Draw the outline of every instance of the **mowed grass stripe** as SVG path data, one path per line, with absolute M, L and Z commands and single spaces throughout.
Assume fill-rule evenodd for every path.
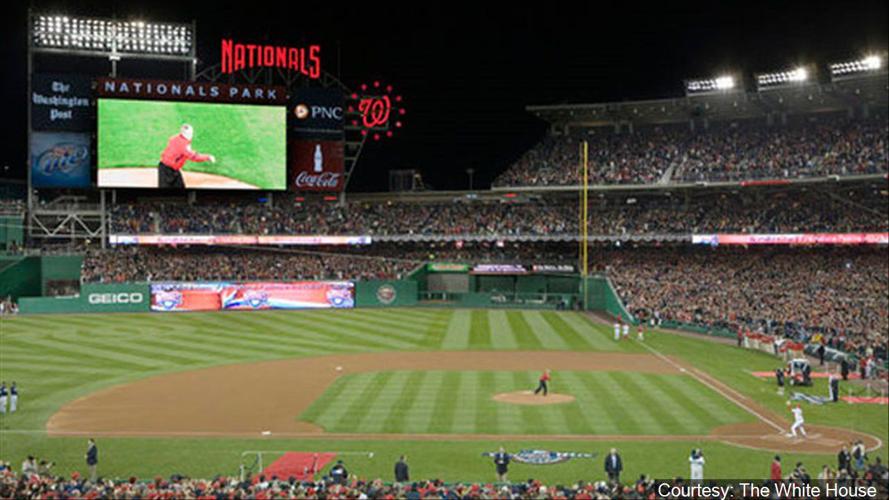
M 441 346 L 442 349 L 451 350 L 457 350 L 466 349 L 469 344 L 470 322 L 470 311 L 466 310 L 456 310 L 451 314 Z
M 423 388 L 428 372 L 424 371 L 415 371 L 411 372 L 407 372 L 407 378 L 400 394 L 391 406 L 388 415 L 381 419 L 379 427 L 381 432 L 390 433 L 395 433 L 404 432 L 405 423 L 409 418 L 410 411 L 418 404 L 418 396 Z
M 4 340 L 3 345 L 4 350 L 11 345 L 15 345 L 34 353 L 47 354 L 53 357 L 67 359 L 74 363 L 100 365 L 123 371 L 130 370 L 146 370 L 150 367 L 134 367 L 130 364 L 124 362 L 106 358 L 101 356 L 87 353 L 77 353 L 65 350 L 63 345 L 57 344 L 52 342 L 38 345 L 30 344 L 23 340 Z
M 666 411 L 661 411 L 661 406 L 664 402 L 664 397 L 653 392 L 657 391 L 646 391 L 638 385 L 628 373 L 620 372 L 606 372 L 607 376 L 611 378 L 614 382 L 615 391 L 622 391 L 625 395 L 625 400 L 638 412 L 645 417 L 645 429 L 653 434 L 677 434 L 685 432 L 686 428 L 682 423 Z
M 469 346 L 472 349 L 491 349 L 491 334 L 488 322 L 488 316 L 485 310 L 471 310 L 471 320 Z
M 583 337 L 595 351 L 616 351 L 621 350 L 621 346 L 613 340 L 612 336 L 613 332 L 608 326 L 595 323 L 589 321 L 579 312 L 565 312 L 560 315 L 561 319 L 579 335 Z
M 714 395 L 700 394 L 695 398 L 691 398 L 674 386 L 666 381 L 666 377 L 650 377 L 649 382 L 655 386 L 665 394 L 669 394 L 672 400 L 692 416 L 699 423 L 701 430 L 710 429 L 718 425 L 729 423 L 732 421 L 726 421 L 716 417 L 710 413 L 700 405 L 701 400 L 708 399 Z
M 326 392 L 306 411 L 306 415 L 317 413 L 317 417 L 311 420 L 324 427 L 329 433 L 337 430 L 337 426 L 355 402 L 376 379 L 379 373 L 363 373 L 359 375 L 350 375 L 337 380 L 335 390 L 331 393 Z M 346 429 L 352 426 L 346 423 Z
M 152 369 L 168 366 L 169 363 L 159 361 L 139 356 L 135 356 L 116 352 L 110 349 L 106 345 L 99 348 L 84 347 L 73 342 L 64 340 L 59 341 L 40 338 L 35 338 L 26 340 L 17 338 L 17 342 L 31 345 L 38 349 L 43 348 L 51 349 L 56 352 L 69 352 L 73 354 L 80 355 L 97 359 L 101 362 L 111 361 L 120 363 L 120 364 Z
M 388 328 L 375 326 L 372 322 L 364 321 L 357 321 L 337 318 L 337 315 L 333 314 L 324 322 L 330 325 L 340 327 L 355 332 L 360 332 L 364 335 L 374 338 L 377 342 L 382 343 L 396 349 L 402 349 L 411 350 L 418 346 L 417 340 L 413 335 L 394 330 Z
M 241 346 L 247 351 L 254 351 L 262 353 L 274 351 L 280 354 L 285 352 L 303 355 L 314 353 L 325 353 L 339 350 L 330 347 L 330 343 L 320 344 L 294 341 L 288 338 L 271 335 L 260 334 L 252 331 L 243 333 L 237 333 L 218 331 L 213 331 L 206 329 L 198 329 L 189 334 L 188 338 L 204 338 L 208 342 L 230 346 Z M 176 340 L 182 337 L 176 336 L 168 338 Z
M 475 433 L 477 429 L 476 426 L 476 416 L 479 410 L 476 404 L 476 391 L 478 390 L 479 378 L 479 372 L 475 371 L 468 371 L 461 374 L 454 404 L 455 409 L 450 428 L 450 432 L 455 433 Z
M 559 336 L 564 344 L 572 350 L 589 350 L 591 346 L 583 337 L 577 334 L 565 321 L 561 319 L 560 315 L 553 311 L 544 311 L 539 314 L 543 320 L 555 334 Z
M 675 391 L 665 385 L 656 383 L 660 376 L 643 374 L 632 372 L 628 372 L 624 374 L 646 393 L 655 395 L 652 401 L 656 401 L 660 407 L 674 419 L 686 433 L 704 433 L 711 427 L 713 422 L 708 419 L 702 420 L 698 415 L 680 403 L 675 397 Z
M 123 370 L 89 366 L 60 364 L 50 361 L 44 361 L 38 358 L 26 359 L 22 359 L 17 357 L 16 361 L 0 361 L 0 379 L 8 381 L 15 378 L 8 374 L 15 373 L 22 373 L 33 374 L 29 378 L 28 384 L 32 385 L 43 379 L 42 374 L 48 372 L 90 374 L 96 375 L 113 377 L 127 373 Z M 18 377 L 23 379 L 26 377 Z
M 32 363 L 36 366 L 50 366 L 61 367 L 80 368 L 84 365 L 83 360 L 73 357 L 34 353 L 34 350 L 26 351 L 17 348 L 12 350 L 4 343 L 0 352 L 0 371 L 7 362 L 21 362 Z M 103 368 L 103 370 L 118 372 L 123 372 L 123 369 L 109 368 Z
M 565 342 L 543 319 L 540 312 L 536 311 L 520 311 L 528 324 L 532 333 L 537 337 L 541 345 L 543 350 L 565 350 L 569 348 Z
M 492 347 L 498 350 L 512 350 L 517 349 L 518 345 L 515 335 L 510 326 L 505 312 L 501 310 L 488 311 L 488 322 L 490 326 L 491 338 Z
M 276 334 L 268 331 L 259 332 L 254 329 L 240 331 L 224 330 L 209 331 L 205 326 L 194 330 L 193 334 L 209 336 L 208 338 L 216 337 L 231 342 L 245 342 L 257 345 L 263 345 L 265 350 L 274 348 L 277 344 L 281 344 L 310 353 L 324 353 L 349 350 L 365 352 L 367 349 L 350 343 L 344 345 L 333 343 L 331 339 L 319 340 L 310 340 L 303 337 L 296 337 L 289 333 Z
M 159 360 L 176 365 L 182 365 L 193 364 L 199 361 L 199 357 L 188 355 L 180 355 L 181 350 L 177 350 L 166 347 L 160 348 L 151 346 L 142 339 L 118 342 L 111 346 L 99 341 L 84 339 L 82 335 L 77 337 L 76 341 L 79 345 L 97 348 L 104 348 L 135 357 L 140 358 L 149 358 Z M 185 352 L 190 354 L 189 350 Z
M 428 339 L 427 334 L 430 322 L 408 318 L 396 318 L 390 315 L 384 317 L 375 315 L 371 312 L 359 317 L 343 318 L 357 327 L 367 324 L 389 331 L 396 331 L 406 340 L 425 344 Z
M 515 404 L 501 403 L 488 399 L 487 405 L 493 405 L 497 407 L 497 420 L 494 424 L 494 428 L 503 433 L 521 433 L 523 430 L 523 424 Z M 499 371 L 494 373 L 494 378 L 497 389 L 495 393 L 501 393 L 512 392 L 524 389 L 515 386 L 515 379 L 512 372 Z
M 390 376 L 377 395 L 364 409 L 357 426 L 360 432 L 377 433 L 381 432 L 388 417 L 394 412 L 398 412 L 397 403 L 405 389 L 409 379 L 410 372 L 406 371 L 392 371 Z
M 439 371 L 425 371 L 420 386 L 403 417 L 398 424 L 402 430 L 398 431 L 394 430 L 390 432 L 421 433 L 427 432 L 431 427 L 435 410 L 435 405 L 443 384 L 445 372 Z M 392 427 L 396 426 L 393 421 Z
M 608 372 L 587 372 L 579 376 L 590 394 L 595 395 L 601 406 L 610 417 L 615 425 L 615 434 L 653 434 L 662 433 L 656 418 L 644 408 L 638 409 L 633 405 L 625 391 L 618 387 L 618 382 L 612 378 Z M 650 422 L 657 427 L 653 431 L 645 432 Z
M 537 336 L 532 331 L 530 326 L 520 311 L 508 311 L 506 315 L 507 320 L 516 338 L 518 346 L 523 349 L 534 350 L 542 350 L 543 346 Z
M 227 355 L 213 354 L 210 350 L 206 348 L 206 344 L 191 341 L 185 342 L 178 337 L 167 337 L 163 338 L 145 339 L 140 341 L 139 346 L 146 352 L 153 352 L 163 357 L 163 359 L 175 359 L 180 358 L 177 364 L 185 365 L 202 364 L 218 364 L 227 363 L 238 359 L 238 357 L 232 354 Z M 171 353 L 188 353 L 188 358 L 177 356 Z M 191 333 L 188 337 L 193 337 L 195 333 Z
M 365 347 L 369 349 L 378 350 L 382 349 L 389 350 L 397 350 L 391 343 L 380 340 L 363 332 L 355 331 L 345 328 L 334 329 L 328 326 L 327 321 L 322 324 L 306 319 L 297 319 L 295 314 L 294 317 L 288 319 L 286 324 L 278 323 L 277 330 L 286 334 L 287 330 L 282 330 L 281 327 L 286 326 L 293 330 L 297 329 L 301 329 L 301 335 L 305 334 L 333 344 L 339 342 L 349 343 Z M 264 324 L 277 321 L 272 318 L 265 318 Z
M 339 378 L 316 400 L 303 413 L 298 416 L 297 420 L 322 424 L 323 416 L 335 403 L 342 403 L 342 408 L 345 408 L 347 401 L 341 397 L 350 384 L 360 384 L 363 378 L 355 375 Z
M 721 423 L 726 423 L 751 421 L 751 415 L 732 404 L 726 404 L 726 399 L 702 384 L 690 376 L 673 376 L 662 379 L 702 410 L 707 412 L 713 419 Z
M 454 405 L 463 372 L 448 371 L 444 373 L 441 385 L 437 392 L 431 421 L 427 427 L 426 432 L 432 432 L 436 433 L 445 432 L 450 428 L 456 409 Z
M 620 434 L 620 429 L 615 420 L 614 412 L 609 411 L 613 408 L 603 403 L 601 395 L 592 391 L 586 382 L 589 373 L 581 372 L 558 372 L 558 386 L 562 392 L 570 392 L 576 399 L 579 404 L 575 405 L 576 412 L 570 412 L 567 418 L 578 420 L 583 424 L 575 424 L 572 428 L 572 432 L 592 434 Z M 561 389 L 563 381 L 568 389 Z
M 332 431 L 358 431 L 361 429 L 356 428 L 356 423 L 360 422 L 365 410 L 379 395 L 394 372 L 376 372 L 369 375 L 367 384 L 361 388 L 361 392 L 355 392 L 348 390 L 346 394 L 353 393 L 356 397 L 346 398 L 352 402 L 342 413 L 336 415 L 329 427 Z
M 477 381 L 474 395 L 475 397 L 474 405 L 478 410 L 475 414 L 474 424 L 475 432 L 480 433 L 486 433 L 497 432 L 496 427 L 497 423 L 500 419 L 499 414 L 501 407 L 495 404 L 490 400 L 491 396 L 498 391 L 496 384 L 495 372 L 487 371 L 477 372 Z
M 161 345 L 165 345 L 169 349 L 195 353 L 201 355 L 218 358 L 227 362 L 249 358 L 269 358 L 269 353 L 268 349 L 264 350 L 261 347 L 257 348 L 249 348 L 246 346 L 235 346 L 225 345 L 220 342 L 211 342 L 203 341 L 199 338 L 195 338 L 198 334 L 194 332 L 187 335 L 158 337 L 154 341 Z

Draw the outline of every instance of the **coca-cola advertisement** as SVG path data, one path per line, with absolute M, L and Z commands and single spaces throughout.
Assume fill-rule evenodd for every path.
M 89 134 L 81 133 L 34 132 L 31 136 L 31 178 L 33 186 L 44 188 L 74 188 L 90 186 L 90 171 L 91 159 Z
M 323 140 L 300 139 L 291 141 L 291 181 L 289 185 L 290 190 L 297 191 L 341 191 L 344 187 L 344 143 L 340 140 L 331 141 Z

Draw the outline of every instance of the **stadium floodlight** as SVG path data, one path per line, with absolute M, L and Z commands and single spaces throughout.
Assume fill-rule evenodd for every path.
M 858 60 L 835 63 L 829 66 L 832 80 L 839 80 L 858 77 L 885 71 L 886 55 L 881 55 L 871 54 Z
M 803 84 L 809 81 L 814 72 L 808 66 L 799 66 L 797 68 L 761 74 L 756 74 L 757 91 L 779 88 L 783 88 L 789 86 Z
M 690 79 L 685 81 L 686 94 L 690 96 L 695 95 L 722 93 L 732 91 L 738 87 L 738 83 L 735 77 L 731 75 L 723 75 L 714 78 L 704 79 Z
M 107 53 L 114 55 L 144 55 L 177 56 L 185 58 L 193 57 L 194 45 L 194 32 L 192 24 L 146 22 L 141 20 L 131 21 L 122 21 L 105 19 L 42 15 L 32 15 L 31 38 L 32 46 L 37 49 L 59 49 L 72 52 Z

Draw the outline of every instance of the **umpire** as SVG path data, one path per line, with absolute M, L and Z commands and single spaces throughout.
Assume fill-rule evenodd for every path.
M 90 477 L 90 481 L 95 484 L 97 477 L 98 451 L 94 438 L 90 438 L 88 441 L 88 448 L 85 457 L 88 466 Z

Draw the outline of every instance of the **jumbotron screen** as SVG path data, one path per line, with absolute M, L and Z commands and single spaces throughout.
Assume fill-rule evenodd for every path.
M 214 189 L 281 190 L 286 189 L 286 107 L 276 106 L 115 99 L 98 99 L 98 186 L 121 188 Z

